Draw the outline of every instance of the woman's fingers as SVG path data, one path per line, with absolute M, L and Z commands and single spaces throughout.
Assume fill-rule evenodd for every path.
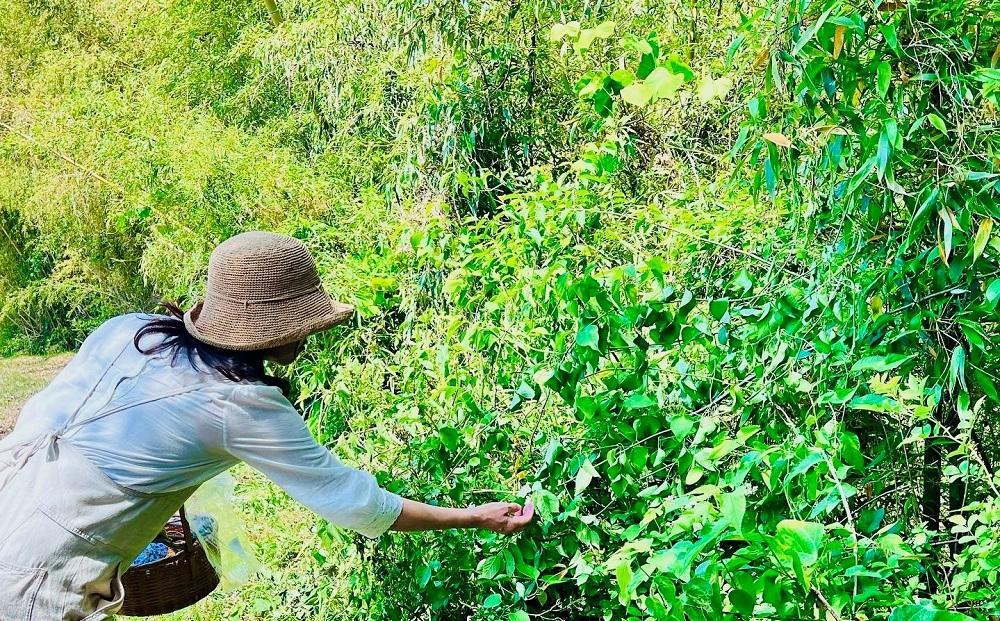
M 529 502 L 522 508 L 518 505 L 518 511 L 514 514 L 509 516 L 505 531 L 509 534 L 512 534 L 522 530 L 529 525 L 533 518 L 534 512 L 534 507 Z

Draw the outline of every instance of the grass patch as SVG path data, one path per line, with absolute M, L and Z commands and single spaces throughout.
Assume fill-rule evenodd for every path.
M 10 358 L 0 358 L 0 436 L 4 435 L 12 429 L 23 403 L 50 382 L 72 357 L 71 352 L 49 356 L 22 356 Z

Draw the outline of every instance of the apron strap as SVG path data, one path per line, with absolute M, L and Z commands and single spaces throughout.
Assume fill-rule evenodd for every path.
M 0 454 L 9 452 L 13 454 L 12 460 L 5 465 L 0 463 L 0 490 L 22 469 L 30 458 L 46 447 L 50 459 L 54 459 L 58 452 L 57 445 L 58 441 L 69 432 L 89 423 L 102 419 L 133 407 L 195 391 L 203 386 L 199 385 L 183 387 L 131 402 L 95 414 L 80 421 L 76 420 L 83 408 L 88 405 L 97 390 L 104 382 L 112 368 L 119 368 L 118 362 L 133 342 L 129 339 L 106 367 L 97 381 L 93 383 L 85 396 L 73 412 L 59 428 L 45 433 L 32 440 L 0 449 Z M 141 369 L 119 378 L 116 386 L 112 389 L 111 395 L 124 380 L 136 376 Z M 146 359 L 141 367 L 145 368 Z
M 43 449 L 47 449 L 47 458 L 51 461 L 58 456 L 58 441 L 71 431 L 90 423 L 141 405 L 195 391 L 202 387 L 195 385 L 181 388 L 125 404 L 94 415 L 81 421 L 71 421 L 59 428 L 41 435 L 34 440 L 10 447 L 14 454 L 12 461 L 0 477 L 0 489 L 1 491 L 17 472 L 24 468 L 30 458 Z

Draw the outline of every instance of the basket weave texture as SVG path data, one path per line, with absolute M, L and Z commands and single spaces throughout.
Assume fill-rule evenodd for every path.
M 210 562 L 202 545 L 192 533 L 183 508 L 180 515 L 184 539 L 182 548 L 177 554 L 146 565 L 131 567 L 121 576 L 125 594 L 124 603 L 118 615 L 144 617 L 170 613 L 192 605 L 209 595 L 219 585 L 219 576 Z

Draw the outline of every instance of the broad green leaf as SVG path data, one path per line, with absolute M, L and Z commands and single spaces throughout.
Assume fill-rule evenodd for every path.
M 733 84 L 730 78 L 724 76 L 715 79 L 707 77 L 702 80 L 697 91 L 697 95 L 700 101 L 704 103 L 716 98 L 722 98 L 729 92 Z
M 442 427 L 439 431 L 439 436 L 443 445 L 450 451 L 453 452 L 457 450 L 460 438 L 460 434 L 458 430 L 452 427 Z
M 484 599 L 483 604 L 483 608 L 493 608 L 499 606 L 502 602 L 502 596 L 498 594 L 491 594 Z
M 672 433 L 677 437 L 682 439 L 687 437 L 695 427 L 695 421 L 683 415 L 678 415 L 671 418 L 669 423 L 669 427 Z
M 609 38 L 614 34 L 615 26 L 615 22 L 611 21 L 605 21 L 600 24 L 594 29 L 595 37 L 600 38 Z
M 576 339 L 576 343 L 578 346 L 590 348 L 596 351 L 599 351 L 599 331 L 596 324 L 588 324 L 578 332 Z
M 596 29 L 581 29 L 578 38 L 574 45 L 574 48 L 579 54 L 589 49 L 595 39 L 597 38 L 598 34 Z
M 843 432 L 840 437 L 841 439 L 841 457 L 845 463 L 850 465 L 860 472 L 864 472 L 864 459 L 860 449 L 860 443 L 857 435 L 851 432 Z
M 589 486 L 594 478 L 599 478 L 599 474 L 588 457 L 581 465 L 577 472 L 575 479 L 575 494 L 579 495 Z
M 657 402 L 646 394 L 638 393 L 634 393 L 624 400 L 623 405 L 626 410 L 632 410 L 648 408 L 657 404 Z
M 726 299 L 715 299 L 710 302 L 709 305 L 710 314 L 717 320 L 721 320 L 729 310 L 729 301 Z
M 820 523 L 795 520 L 782 520 L 777 526 L 773 544 L 777 553 L 789 560 L 796 559 L 805 568 L 818 562 L 819 554 L 825 534 L 824 526 Z
M 850 408 L 859 410 L 879 412 L 897 412 L 900 408 L 899 403 L 893 399 L 884 395 L 872 393 L 853 398 L 849 403 Z
M 538 490 L 532 493 L 533 503 L 543 520 L 551 520 L 559 510 L 560 504 L 557 496 L 547 490 Z
M 643 82 L 639 81 L 635 81 L 624 87 L 620 92 L 622 99 L 628 103 L 641 108 L 647 105 L 653 97 L 653 92 L 649 86 Z
M 851 372 L 869 371 L 884 372 L 890 371 L 904 364 L 916 356 L 916 354 L 907 355 L 897 354 L 889 354 L 882 356 L 868 356 L 856 362 L 851 368 Z
M 815 465 L 823 461 L 824 461 L 824 453 L 818 449 L 811 449 L 809 453 L 798 462 L 795 467 L 791 470 L 785 480 L 788 481 L 799 475 L 806 473 Z
M 418 584 L 421 589 L 425 587 L 429 582 L 433 572 L 432 566 L 428 565 L 422 565 L 418 571 L 417 580 Z
M 631 84 L 635 81 L 636 77 L 632 71 L 625 69 L 620 69 L 613 72 L 610 77 L 623 87 Z
M 569 29 L 566 24 L 557 23 L 552 26 L 549 35 L 549 39 L 554 42 L 560 41 L 569 33 Z
M 629 563 L 626 561 L 617 566 L 615 572 L 616 580 L 619 592 L 619 599 L 624 604 L 628 602 L 630 598 L 630 587 L 633 576 L 633 572 Z
M 721 506 L 721 514 L 728 524 L 738 532 L 742 532 L 742 525 L 746 509 L 746 496 L 741 488 L 732 492 L 724 493 L 722 497 Z
M 757 599 L 756 594 L 752 594 L 739 588 L 735 588 L 729 594 L 729 600 L 734 609 L 741 614 L 742 618 L 749 619 L 753 617 Z
M 530 621 L 530 615 L 526 612 L 522 610 L 518 610 L 513 612 L 509 614 L 508 621 Z
M 684 81 L 684 75 L 677 73 L 673 73 L 662 67 L 656 67 L 644 80 L 650 90 L 651 95 L 658 99 L 673 97 Z

